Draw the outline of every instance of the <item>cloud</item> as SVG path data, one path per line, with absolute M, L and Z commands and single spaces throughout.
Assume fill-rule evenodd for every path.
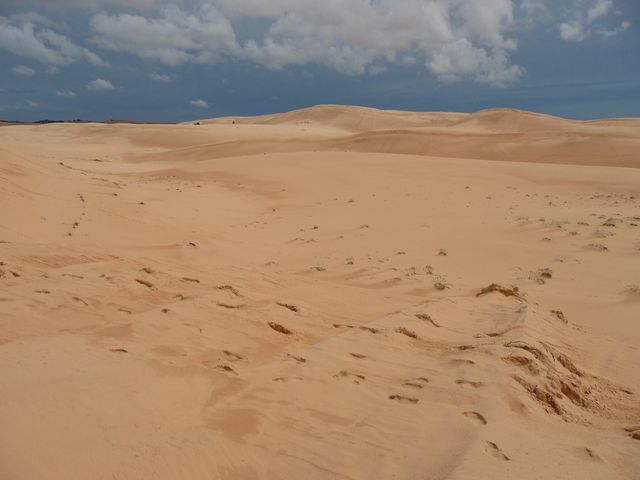
M 36 102 L 31 100 L 26 100 L 25 102 L 29 107 L 34 108 L 39 106 L 40 105 Z
M 0 47 L 16 55 L 32 59 L 46 65 L 58 67 L 67 66 L 77 61 L 86 61 L 98 66 L 105 66 L 106 64 L 99 56 L 86 48 L 78 45 L 65 36 L 57 33 L 48 28 L 39 28 L 45 19 L 37 14 L 32 13 L 8 17 L 0 17 Z
M 617 28 L 607 29 L 603 29 L 598 32 L 604 37 L 607 38 L 614 36 L 627 30 L 631 27 L 631 23 L 628 21 L 623 21 Z
M 189 103 L 193 106 L 199 108 L 208 108 L 209 106 L 209 104 L 205 101 L 201 99 L 197 99 L 195 100 L 191 100 Z
M 170 76 L 165 74 L 151 73 L 148 76 L 152 81 L 164 83 L 170 83 L 172 80 Z
M 566 41 L 581 42 L 590 37 L 594 29 L 594 24 L 610 15 L 614 6 L 614 0 L 591 0 L 590 7 L 586 9 L 586 14 L 584 8 L 579 8 L 577 13 L 571 18 L 566 21 L 559 24 L 559 29 L 560 37 Z M 619 27 L 611 29 L 600 29 L 599 31 L 603 37 L 607 38 L 618 34 L 628 29 L 632 25 L 627 21 L 623 21 Z
M 469 76 L 478 82 L 487 83 L 496 86 L 503 87 L 518 81 L 525 73 L 524 68 L 516 65 L 509 65 L 508 59 L 505 53 L 501 50 L 490 52 L 474 46 L 467 39 L 462 39 L 444 46 L 427 64 L 431 71 L 444 81 L 457 81 Z
M 606 39 L 629 29 L 632 24 L 621 18 L 614 23 L 609 21 L 617 11 L 615 0 L 569 0 L 562 2 L 547 0 L 167 0 L 23 0 L 28 4 L 84 7 L 110 4 L 109 10 L 92 15 L 90 22 L 91 35 L 87 42 L 92 48 L 127 53 L 148 62 L 169 67 L 237 61 L 254 63 L 271 70 L 315 64 L 349 75 L 377 75 L 396 66 L 420 65 L 441 81 L 472 81 L 500 87 L 519 81 L 526 73 L 525 69 L 514 62 L 513 57 L 518 48 L 517 35 L 521 29 L 545 25 L 559 17 L 556 27 L 561 39 L 580 42 L 595 34 Z M 107 65 L 95 52 L 59 32 L 60 27 L 38 13 L 29 12 L 0 18 L 0 48 L 45 64 L 45 71 L 54 72 L 74 62 L 84 61 L 94 65 Z M 167 83 L 173 80 L 172 75 L 151 73 L 150 80 Z M 114 7 L 155 7 L 137 10 Z
M 9 20 L 15 23 L 31 23 L 35 25 L 42 25 L 50 27 L 55 27 L 58 25 L 51 20 L 33 11 L 23 13 L 15 14 L 10 16 Z
M 152 6 L 158 3 L 158 0 L 20 0 L 25 3 L 45 5 L 46 6 L 74 7 L 89 8 L 101 5 L 120 5 L 130 7 L 147 7 Z
M 26 66 L 22 65 L 17 65 L 13 67 L 12 67 L 11 71 L 16 75 L 31 76 L 35 75 L 35 70 Z
M 587 15 L 587 21 L 589 24 L 602 17 L 607 15 L 613 6 L 613 0 L 600 0 L 588 10 Z
M 110 81 L 102 79 L 97 79 L 90 82 L 86 85 L 87 90 L 92 91 L 109 91 L 114 90 L 114 87 Z
M 245 56 L 268 68 L 278 69 L 291 64 L 318 63 L 347 74 L 357 75 L 376 72 L 374 65 L 405 64 L 408 57 L 421 62 L 443 81 L 468 79 L 500 86 L 518 79 L 525 71 L 521 68 L 510 64 L 509 52 L 517 48 L 517 42 L 505 34 L 514 21 L 512 0 L 487 0 L 480 2 L 469 0 L 446 0 L 434 1 L 400 0 L 357 1 L 345 2 L 330 0 L 323 2 L 312 2 L 301 0 L 277 0 L 261 7 L 257 0 L 216 0 L 223 11 L 233 15 L 263 15 L 274 20 L 262 42 L 250 41 L 244 45 Z M 479 55 L 478 59 L 469 58 L 469 54 Z
M 573 41 L 580 42 L 584 40 L 589 34 L 583 22 L 579 20 L 573 20 L 575 21 L 561 23 L 559 26 L 561 38 L 566 41 Z
M 161 17 L 149 19 L 141 15 L 121 14 L 113 15 L 101 13 L 93 17 L 91 24 L 94 34 L 93 42 L 101 48 L 109 50 L 127 52 L 147 61 L 156 61 L 169 66 L 177 66 L 187 63 L 209 64 L 217 62 L 225 55 L 238 53 L 239 49 L 231 23 L 212 5 L 201 5 L 193 14 L 186 12 L 175 6 L 169 6 L 162 9 Z
M 552 14 L 550 10 L 546 5 L 543 0 L 521 0 L 518 8 L 522 15 L 521 22 L 522 23 L 527 26 L 533 26 L 545 22 L 545 23 L 552 19 Z
M 71 91 L 58 90 L 54 93 L 59 97 L 66 97 L 68 98 L 77 96 L 75 92 Z
M 93 43 L 102 49 L 127 52 L 145 60 L 175 67 L 188 63 L 209 64 L 231 59 L 254 62 L 266 68 L 276 70 L 292 65 L 319 64 L 349 75 L 375 74 L 392 64 L 406 64 L 407 57 L 428 66 L 438 57 L 436 67 L 443 62 L 443 55 L 453 54 L 465 41 L 482 57 L 481 61 L 472 63 L 452 60 L 442 78 L 463 78 L 502 86 L 510 79 L 518 79 L 525 70 L 511 64 L 510 53 L 517 48 L 517 42 L 508 35 L 514 24 L 514 10 L 512 0 L 352 0 L 270 0 L 209 0 L 209 2 L 186 11 L 185 7 L 167 6 L 155 18 L 142 15 L 100 13 L 92 17 Z M 239 23 L 246 18 L 261 18 L 270 25 L 265 33 L 251 36 L 242 43 L 237 38 L 232 20 Z M 476 70 L 470 70 L 468 65 L 476 65 Z M 436 75 L 442 68 L 433 68 Z

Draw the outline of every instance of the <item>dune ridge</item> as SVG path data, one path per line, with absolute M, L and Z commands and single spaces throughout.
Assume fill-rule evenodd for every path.
M 320 106 L 284 114 L 194 121 L 182 125 L 64 124 L 0 127 L 0 393 L 0 479 L 166 478 L 215 479 L 528 478 L 634 479 L 640 469 L 640 377 L 640 328 L 637 321 L 640 307 L 640 171 L 637 157 L 640 128 L 637 118 L 577 122 L 544 115 L 500 109 L 463 114 L 380 111 L 360 107 Z
M 192 146 L 192 153 L 198 148 L 202 149 L 201 158 L 230 156 L 235 152 L 241 155 L 260 153 L 264 151 L 344 151 L 417 155 L 430 155 L 447 157 L 530 162 L 633 167 L 640 166 L 637 154 L 640 148 L 638 133 L 639 119 L 632 118 L 579 121 L 513 109 L 489 109 L 470 114 L 456 113 L 426 113 L 389 111 L 360 107 L 322 105 L 286 113 L 254 117 L 231 117 L 197 121 L 200 125 L 285 126 L 301 128 L 284 142 L 276 132 L 276 139 L 260 136 L 247 143 L 246 139 Z M 306 134 L 310 130 L 324 131 L 320 139 Z

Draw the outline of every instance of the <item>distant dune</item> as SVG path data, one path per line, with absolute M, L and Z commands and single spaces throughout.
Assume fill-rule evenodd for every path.
M 362 107 L 331 105 L 320 105 L 312 107 L 285 113 L 250 117 L 228 117 L 202 121 L 203 124 L 216 123 L 227 124 L 231 123 L 259 125 L 304 125 L 325 126 L 338 128 L 351 132 L 360 132 L 401 128 L 436 126 L 449 126 L 458 120 L 465 118 L 468 114 L 460 113 L 449 113 L 433 112 L 425 113 L 375 109 Z
M 403 112 L 325 105 L 281 114 L 194 121 L 178 125 L 83 123 L 3 126 L 0 130 L 0 480 L 175 479 L 206 480 L 537 479 L 638 480 L 640 459 L 640 119 L 576 121 L 516 110 L 492 109 L 471 114 Z
M 273 150 L 282 151 L 343 151 L 392 153 L 544 163 L 640 167 L 640 138 L 638 130 L 639 118 L 578 121 L 513 109 L 488 109 L 471 114 L 455 113 L 428 113 L 389 111 L 358 107 L 321 105 L 292 112 L 254 117 L 231 117 L 197 121 L 203 125 L 227 125 L 296 127 L 285 140 L 278 134 L 275 138 L 259 135 L 251 140 L 238 140 L 236 144 L 226 141 L 219 143 L 208 143 L 197 153 L 198 147 L 189 151 L 190 159 L 228 156 L 233 151 L 243 155 Z M 319 138 L 303 133 L 313 131 L 324 135 Z

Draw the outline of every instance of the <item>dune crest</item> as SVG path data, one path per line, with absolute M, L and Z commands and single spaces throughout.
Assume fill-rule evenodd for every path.
M 609 166 L 640 167 L 637 153 L 640 149 L 640 120 L 632 118 L 579 121 L 513 109 L 488 109 L 470 114 L 434 112 L 430 113 L 390 111 L 359 107 L 331 105 L 321 105 L 286 113 L 251 117 L 231 117 L 196 121 L 202 125 L 224 125 L 254 129 L 248 139 L 236 140 L 233 136 L 191 147 L 191 155 L 198 149 L 198 158 L 226 157 L 235 153 L 240 155 L 261 153 L 267 151 L 344 151 L 374 153 L 387 153 L 526 162 Z

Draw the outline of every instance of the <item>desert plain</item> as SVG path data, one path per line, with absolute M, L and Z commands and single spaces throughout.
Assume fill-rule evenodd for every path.
M 9 125 L 0 127 L 0 479 L 137 479 L 640 479 L 640 119 L 577 121 L 520 111 L 496 109 L 469 114 L 400 112 L 326 105 L 282 114 L 194 121 L 179 125 L 89 124 Z

